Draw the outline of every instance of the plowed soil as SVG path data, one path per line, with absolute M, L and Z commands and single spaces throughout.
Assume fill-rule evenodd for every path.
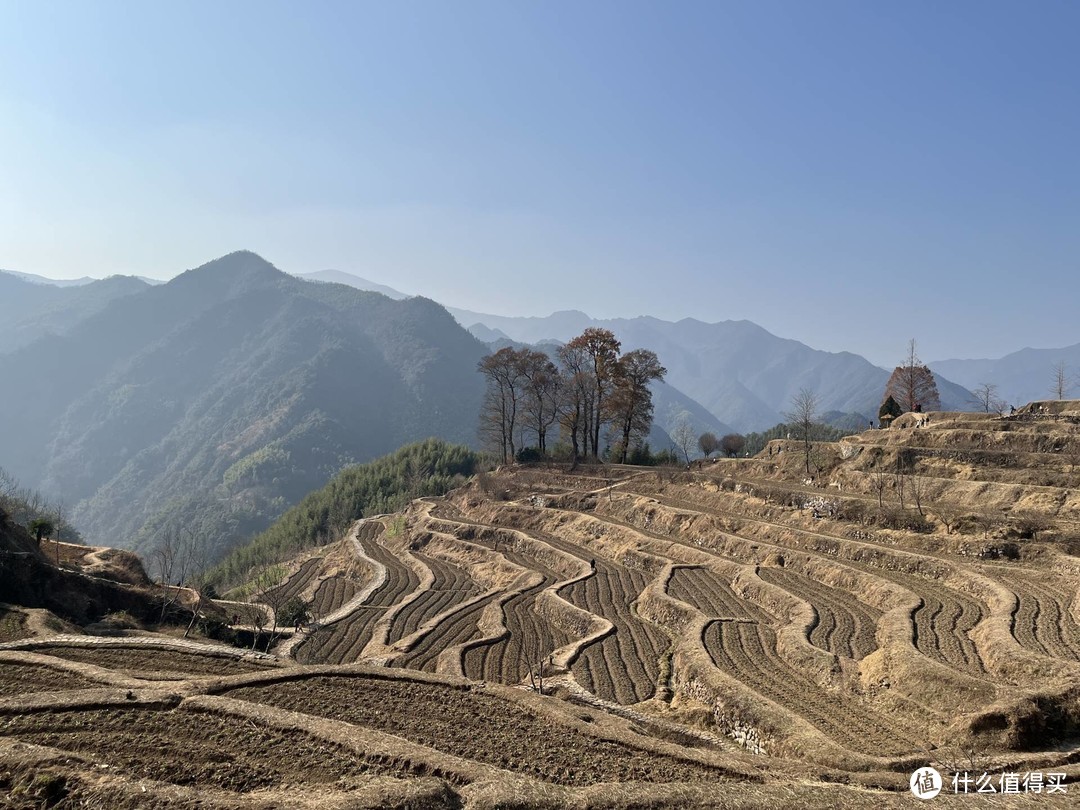
M 111 669 L 126 671 L 134 675 L 161 674 L 187 676 L 205 676 L 239 674 L 264 670 L 268 666 L 249 660 L 230 657 L 220 657 L 167 649 L 120 648 L 109 646 L 87 647 L 64 646 L 35 647 L 34 652 Z
M 365 762 L 362 757 L 334 744 L 318 741 L 294 731 L 283 732 L 245 720 L 193 712 L 120 709 L 39 713 L 0 717 L 0 736 L 16 737 L 21 741 L 68 750 L 92 757 L 104 766 L 123 774 L 194 787 L 214 787 L 230 791 L 245 792 L 287 784 L 333 784 L 348 781 L 358 784 L 364 774 L 392 773 L 385 767 Z
M 528 677 L 530 669 L 545 660 L 551 652 L 573 640 L 571 636 L 535 613 L 534 608 L 537 595 L 559 579 L 557 574 L 533 558 L 514 552 L 504 552 L 511 562 L 540 572 L 545 578 L 541 583 L 510 599 L 503 605 L 504 619 L 511 636 L 497 642 L 471 648 L 465 653 L 464 666 L 466 677 L 478 680 L 489 680 L 506 684 L 515 684 L 523 681 Z
M 0 697 L 8 697 L 20 694 L 82 689 L 103 686 L 77 674 L 35 665 L 5 662 L 0 665 Z
M 377 679 L 315 678 L 235 691 L 228 696 L 332 718 L 383 731 L 458 756 L 561 784 L 584 785 L 610 781 L 658 782 L 716 780 L 722 773 L 705 765 L 641 751 L 619 743 L 598 738 L 564 727 L 560 727 L 524 708 L 485 694 L 482 689 L 466 690 L 435 685 Z
M 390 626 L 389 641 L 392 643 L 413 633 L 422 625 L 436 616 L 480 593 L 480 587 L 460 568 L 430 556 L 418 553 L 414 555 L 430 568 L 434 576 L 434 580 L 430 588 L 396 614 Z
M 361 542 L 366 554 L 386 567 L 387 571 L 386 580 L 355 613 L 335 624 L 315 630 L 307 640 L 297 648 L 296 659 L 302 663 L 323 664 L 337 664 L 350 663 L 358 660 L 363 650 L 371 640 L 374 626 L 388 609 L 399 602 L 419 586 L 419 577 L 412 568 L 403 563 L 382 545 L 372 538 L 375 533 L 374 524 L 366 524 L 364 528 L 370 530 L 361 534 Z
M 877 646 L 875 638 L 877 621 L 882 615 L 880 610 L 864 605 L 847 592 L 824 585 L 808 576 L 787 569 L 763 567 L 758 572 L 761 579 L 772 584 L 780 586 L 796 597 L 808 601 L 814 607 L 817 619 L 811 630 L 809 638 L 811 644 L 834 654 L 858 660 L 873 652 Z

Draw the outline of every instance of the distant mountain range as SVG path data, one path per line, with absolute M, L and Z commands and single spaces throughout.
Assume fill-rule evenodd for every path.
M 693 419 L 694 428 L 743 432 L 764 430 L 782 421 L 792 399 L 803 387 L 819 394 L 821 412 L 832 412 L 833 421 L 842 421 L 842 414 L 876 414 L 891 370 L 886 370 L 851 352 L 833 353 L 816 350 L 794 340 L 780 338 L 749 321 L 725 321 L 711 324 L 692 319 L 671 322 L 649 317 L 600 320 L 573 309 L 542 317 L 500 316 L 447 307 L 448 311 L 482 341 L 493 345 L 504 339 L 533 345 L 548 341 L 564 342 L 591 326 L 610 329 L 622 341 L 624 350 L 648 348 L 656 352 L 668 370 L 666 384 L 685 400 L 696 404 L 698 409 L 684 408 L 699 415 Z M 944 410 L 963 410 L 971 407 L 973 397 L 967 389 L 938 374 L 936 378 Z M 369 290 L 375 283 L 344 273 L 335 273 L 334 280 Z M 657 402 L 657 422 L 669 432 L 674 422 L 667 417 L 671 410 Z M 710 414 L 717 422 L 707 428 L 702 412 Z
M 358 289 L 380 293 L 394 300 L 403 300 L 411 296 L 384 285 L 338 270 L 329 269 L 326 270 L 308 273 L 297 274 L 297 277 L 305 280 L 344 284 Z
M 240 251 L 152 287 L 128 278 L 125 295 L 80 311 L 60 334 L 46 335 L 0 355 L 0 377 L 10 395 L 0 398 L 0 463 L 29 485 L 67 498 L 69 513 L 88 541 L 147 550 L 166 529 L 193 528 L 210 536 L 218 554 L 264 526 L 300 497 L 323 484 L 345 464 L 373 459 L 409 442 L 430 436 L 473 443 L 483 384 L 475 366 L 487 349 L 436 303 L 420 297 L 400 301 L 336 284 L 313 284 L 287 275 L 252 253 Z M 80 287 L 51 289 L 63 293 L 121 283 L 111 279 Z M 8 277 L 7 282 L 37 288 L 24 280 Z
M 974 389 L 985 383 L 997 385 L 999 397 L 1005 402 L 1017 406 L 1033 401 L 1051 399 L 1056 366 L 1061 362 L 1065 363 L 1071 395 L 1075 397 L 1080 389 L 1080 343 L 1057 349 L 1040 349 L 1026 348 L 997 359 L 953 360 L 936 361 L 930 364 L 934 371 L 955 380 L 969 389 Z
M 239 251 L 154 286 L 132 276 L 64 285 L 0 272 L 0 380 L 20 395 L 0 398 L 0 463 L 28 485 L 66 497 L 70 516 L 89 541 L 148 550 L 164 530 L 190 527 L 209 535 L 218 555 L 256 531 L 348 463 L 366 461 L 428 435 L 474 445 L 482 385 L 475 363 L 494 346 L 507 340 L 552 348 L 592 325 L 612 329 L 627 349 L 653 349 L 669 371 L 666 383 L 654 387 L 656 422 L 653 445 L 664 445 L 675 424 L 688 417 L 696 433 L 764 430 L 781 421 L 793 395 L 803 386 L 817 392 L 830 423 L 858 425 L 876 412 L 889 373 L 855 354 L 823 352 L 770 333 L 748 321 L 701 322 L 690 318 L 674 323 L 650 317 L 600 320 L 573 310 L 541 318 L 503 317 L 450 308 L 350 274 L 331 270 L 291 277 L 250 252 Z M 971 408 L 971 395 L 962 385 L 995 382 L 1010 401 L 1047 398 L 1055 361 L 1080 368 L 1080 345 L 1061 350 L 1025 350 L 1000 360 L 935 362 L 944 408 Z
M 819 351 L 794 340 L 780 338 L 749 321 L 725 321 L 711 324 L 691 319 L 671 322 L 649 317 L 602 320 L 577 311 L 558 312 L 544 318 L 495 316 L 449 308 L 450 313 L 482 339 L 496 333 L 528 344 L 547 339 L 566 340 L 592 325 L 609 329 L 622 341 L 624 349 L 649 348 L 657 352 L 668 371 L 667 382 L 726 424 L 741 432 L 764 430 L 784 420 L 784 413 L 801 387 L 817 392 L 821 410 L 876 415 L 889 373 L 857 354 Z M 944 409 L 966 409 L 972 398 L 968 391 L 940 376 L 937 381 Z
M 126 276 L 115 276 L 100 280 L 90 280 L 85 284 L 72 282 L 65 286 L 57 286 L 39 277 L 0 271 L 0 354 L 14 350 L 48 334 L 65 334 L 80 322 L 104 309 L 113 301 L 148 289 L 149 285 L 138 278 Z

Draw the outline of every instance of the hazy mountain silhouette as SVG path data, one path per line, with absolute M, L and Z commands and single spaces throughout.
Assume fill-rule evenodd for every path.
M 388 286 L 342 271 L 330 269 L 309 273 L 297 274 L 298 278 L 309 280 L 343 284 L 358 289 L 381 293 L 395 300 L 401 300 L 411 296 Z
M 143 280 L 130 276 L 114 276 L 101 280 L 86 279 L 86 283 L 71 282 L 66 286 L 58 286 L 43 278 L 0 270 L 0 354 L 28 344 L 45 334 L 64 334 L 86 318 L 100 311 L 114 300 L 143 291 L 149 287 Z
M 930 364 L 933 370 L 954 380 L 971 390 L 985 383 L 997 385 L 999 397 L 1007 403 L 1018 406 L 1027 402 L 1052 399 L 1057 395 L 1052 390 L 1056 374 L 1055 368 L 1059 362 L 1064 362 L 1069 380 L 1068 396 L 1075 397 L 1080 389 L 1080 343 L 1069 346 L 1050 349 L 1025 348 L 997 359 L 956 359 L 937 361 Z
M 24 395 L 0 399 L 0 440 L 4 465 L 28 484 L 64 496 L 87 541 L 146 548 L 164 526 L 187 526 L 210 534 L 221 551 L 267 522 L 348 463 L 372 459 L 416 439 L 434 436 L 457 442 L 474 442 L 482 382 L 474 367 L 486 349 L 434 302 L 420 297 L 401 301 L 335 284 L 312 284 L 284 274 L 253 253 L 238 252 L 189 271 L 166 284 L 115 300 L 74 326 L 67 335 L 47 336 L 0 358 L 0 379 L 18 380 Z
M 782 421 L 794 395 L 803 387 L 817 392 L 822 410 L 848 413 L 876 413 L 890 372 L 876 366 L 861 356 L 849 352 L 833 353 L 815 350 L 797 341 L 778 337 L 748 320 L 708 323 L 688 318 L 674 323 L 651 317 L 600 320 L 578 311 L 557 312 L 547 317 L 511 317 L 495 316 L 449 308 L 460 323 L 479 324 L 522 342 L 536 343 L 546 339 L 567 340 L 591 325 L 610 329 L 622 341 L 624 350 L 648 348 L 656 352 L 669 372 L 665 382 L 708 410 L 714 417 L 740 431 L 764 430 Z M 967 409 L 971 396 L 967 390 L 940 377 L 938 383 L 944 409 Z

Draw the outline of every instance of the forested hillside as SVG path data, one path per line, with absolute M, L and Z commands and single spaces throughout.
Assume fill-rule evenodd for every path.
M 0 354 L 20 348 L 47 334 L 65 334 L 85 319 L 101 311 L 114 300 L 144 291 L 149 285 L 138 278 L 127 276 L 115 276 L 74 286 L 57 286 L 47 283 L 36 283 L 16 274 L 0 271 Z
M 64 496 L 88 542 L 147 550 L 165 530 L 184 528 L 208 535 L 216 557 L 268 524 L 288 507 L 349 464 L 366 461 L 428 435 L 458 442 L 474 441 L 482 385 L 474 367 L 485 349 L 438 305 L 422 297 L 400 301 L 334 284 L 311 284 L 286 275 L 253 253 L 239 252 L 187 272 L 167 283 L 115 301 L 62 336 L 48 336 L 0 358 L 0 378 L 18 381 L 28 395 L 0 400 L 0 440 L 7 467 L 27 485 Z
M 401 510 L 413 498 L 443 494 L 465 482 L 463 477 L 473 473 L 479 460 L 475 452 L 466 447 L 429 439 L 421 443 L 412 444 L 367 464 L 352 466 L 342 471 L 323 487 L 310 493 L 250 543 L 233 551 L 208 574 L 207 581 L 220 588 L 240 584 L 251 572 L 290 558 L 305 549 L 323 545 L 339 538 L 344 530 L 359 518 Z

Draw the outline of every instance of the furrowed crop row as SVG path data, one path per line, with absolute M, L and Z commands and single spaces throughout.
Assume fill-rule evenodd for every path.
M 495 593 L 446 618 L 424 635 L 412 649 L 395 660 L 392 666 L 423 670 L 431 672 L 435 671 L 439 655 L 447 648 L 478 638 L 479 634 L 478 622 L 485 608 L 497 597 Z
M 1075 661 L 1080 660 L 1080 629 L 1068 608 L 1068 604 L 1059 598 L 1051 588 L 1027 577 L 1012 577 L 1008 583 L 1018 597 L 1019 607 L 1014 617 L 1014 635 L 1023 646 L 1054 657 Z
M 931 585 L 924 578 L 899 575 L 893 572 L 871 567 L 875 574 L 892 581 L 910 590 L 920 597 L 921 603 L 913 614 L 916 648 L 929 657 L 968 674 L 983 675 L 986 671 L 975 644 L 967 635 L 985 615 L 980 603 L 953 590 Z
M 876 627 L 881 611 L 864 605 L 846 591 L 821 584 L 811 577 L 786 569 L 763 567 L 758 572 L 761 579 L 784 589 L 798 598 L 802 598 L 811 603 L 817 613 L 818 619 L 810 634 L 810 643 L 834 654 L 859 660 L 876 649 Z
M 741 618 L 763 621 L 767 620 L 763 611 L 754 603 L 738 595 L 722 577 L 705 568 L 680 568 L 674 569 L 667 588 L 668 595 L 693 607 L 710 617 Z
M 384 547 L 373 539 L 379 533 L 380 526 L 368 531 L 362 531 L 360 537 L 362 546 L 368 556 L 385 566 L 387 571 L 386 581 L 374 592 L 368 602 L 359 608 L 350 616 L 328 627 L 317 630 L 312 637 L 297 649 L 296 658 L 301 663 L 318 663 L 341 664 L 356 661 L 372 637 L 374 626 L 386 610 L 418 587 L 419 579 L 413 569 L 400 561 Z M 367 530 L 372 524 L 365 524 L 363 529 Z
M 1017 598 L 1017 606 L 1011 618 L 1011 632 L 1015 639 L 1025 648 L 1044 655 L 1055 655 L 1038 637 L 1036 629 L 1040 619 L 1041 607 L 1040 601 L 1030 589 L 1016 587 L 1016 583 L 1010 583 L 1013 591 Z
M 269 604 L 278 605 L 284 605 L 287 601 L 300 594 L 312 581 L 316 577 L 319 568 L 323 561 L 317 557 L 304 562 L 296 572 L 283 583 L 267 592 L 266 600 Z
M 418 553 L 413 554 L 430 568 L 434 576 L 432 587 L 406 606 L 397 613 L 391 623 L 388 638 L 391 643 L 414 633 L 422 624 L 454 606 L 481 592 L 476 583 L 459 568 L 435 558 Z
M 974 642 L 967 635 L 987 613 L 979 602 L 950 588 L 933 586 L 925 579 L 913 576 L 904 576 L 890 570 L 849 559 L 843 559 L 844 566 L 861 569 L 878 577 L 895 582 L 919 595 L 923 602 L 915 612 L 915 641 L 917 648 L 927 656 L 967 673 L 977 675 L 985 674 L 986 670 Z M 665 496 L 656 498 L 661 502 L 705 514 L 721 514 L 715 509 L 686 503 Z M 806 533 L 804 529 L 784 524 L 774 524 L 794 532 Z M 821 494 L 818 490 L 792 485 L 791 488 Z M 849 542 L 844 538 L 825 535 L 841 543 Z M 775 523 L 768 520 L 749 518 L 764 523 Z
M 530 667 L 544 661 L 552 651 L 572 641 L 571 636 L 536 614 L 534 608 L 538 594 L 558 580 L 556 573 L 531 557 L 514 552 L 504 552 L 510 562 L 541 572 L 544 577 L 543 582 L 508 600 L 503 606 L 505 624 L 511 636 L 494 643 L 470 648 L 464 656 L 465 676 L 477 680 L 488 680 L 508 684 L 518 684 L 528 676 Z
M 659 658 L 669 645 L 666 634 L 632 612 L 631 605 L 648 583 L 647 575 L 604 560 L 596 560 L 594 575 L 561 589 L 560 595 L 572 604 L 610 620 L 615 627 L 615 633 L 587 647 L 573 664 L 572 672 L 582 686 L 602 698 L 626 705 L 649 699 L 654 695 L 659 675 Z M 565 549 L 581 556 L 581 550 L 572 548 Z M 551 538 L 553 544 L 562 543 Z
M 706 626 L 703 639 L 706 649 L 716 666 L 758 693 L 804 719 L 848 749 L 858 751 L 872 751 L 880 755 L 902 754 L 916 747 L 875 714 L 859 704 L 825 692 L 777 656 L 774 632 L 756 622 L 715 621 Z
M 358 589 L 357 585 L 349 579 L 343 576 L 333 576 L 322 582 L 314 595 L 312 607 L 313 614 L 318 617 L 325 616 L 337 610 L 343 605 L 354 597 Z
M 364 648 L 371 641 L 374 625 L 386 609 L 385 607 L 363 605 L 354 614 L 328 627 L 318 629 L 297 649 L 296 658 L 298 662 L 305 664 L 338 664 L 351 663 L 358 660 Z

